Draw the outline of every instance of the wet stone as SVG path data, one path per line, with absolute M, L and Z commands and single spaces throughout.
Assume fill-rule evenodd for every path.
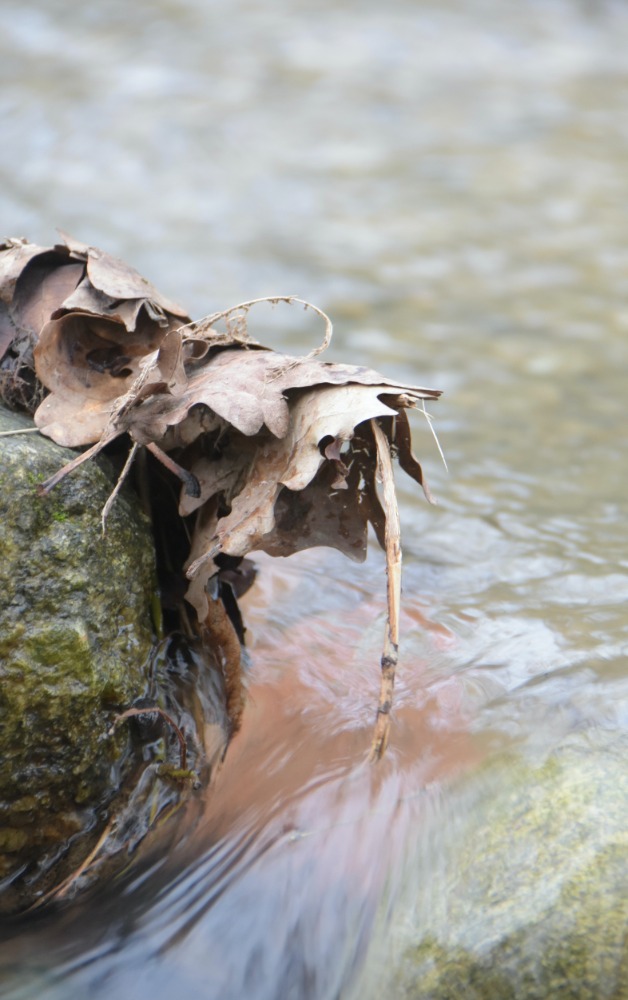
M 23 907 L 56 877 L 70 839 L 73 864 L 80 857 L 82 837 L 86 845 L 106 819 L 107 806 L 122 780 L 129 757 L 129 740 L 126 726 L 107 736 L 113 717 L 148 690 L 148 665 L 154 639 L 151 621 L 151 600 L 155 584 L 154 557 L 149 525 L 128 497 L 120 496 L 109 515 L 106 535 L 102 536 L 101 511 L 113 485 L 106 463 L 89 462 L 64 479 L 48 496 L 38 497 L 37 485 L 76 455 L 37 434 L 0 436 L 0 731 L 0 912 Z M 0 432 L 33 427 L 27 418 L 0 409 Z
M 485 792 L 493 785 L 498 791 L 485 797 L 466 822 L 454 823 L 455 835 L 445 850 L 444 873 L 433 886 L 422 886 L 403 936 L 407 942 L 397 961 L 392 994 L 400 1000 L 445 1000 L 458 996 L 474 1000 L 543 1000 L 550 997 L 568 997 L 572 1000 L 621 1000 L 628 996 L 628 776 L 625 766 L 627 743 L 620 737 L 580 734 L 547 758 L 541 767 L 513 766 L 506 782 L 489 768 L 482 781 Z

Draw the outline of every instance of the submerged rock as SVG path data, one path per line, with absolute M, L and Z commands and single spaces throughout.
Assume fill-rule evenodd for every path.
M 101 826 L 108 804 L 119 785 L 127 757 L 128 729 L 122 726 L 112 737 L 106 736 L 114 715 L 148 691 L 148 665 L 154 638 L 151 617 L 151 602 L 155 587 L 154 553 L 149 524 L 134 505 L 121 495 L 112 509 L 104 537 L 99 517 L 113 484 L 103 465 L 90 461 L 65 478 L 48 496 L 38 497 L 36 485 L 76 455 L 35 433 L 0 437 L 0 781 L 0 912 L 26 904 L 41 890 L 59 857 Z M 32 428 L 32 421 L 0 408 L 0 431 Z
M 583 733 L 556 752 L 539 768 L 516 766 L 508 775 L 508 784 L 492 775 L 498 792 L 482 799 L 465 822 L 456 823 L 456 839 L 447 843 L 442 884 L 424 885 L 404 938 L 415 942 L 404 947 L 390 994 L 399 1000 L 509 1000 L 544 1000 L 562 997 L 572 1000 L 622 1000 L 628 996 L 628 774 L 625 767 L 627 743 L 619 737 L 590 740 Z

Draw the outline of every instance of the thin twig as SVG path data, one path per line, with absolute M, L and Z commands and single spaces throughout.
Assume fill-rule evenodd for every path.
M 433 418 L 428 412 L 425 407 L 425 400 L 422 398 L 422 411 L 426 419 L 436 443 L 440 455 L 447 472 L 448 470 L 448 466 L 434 427 L 432 422 Z
M 0 436 L 1 437 L 26 434 L 41 433 L 39 428 L 26 428 L 13 430 L 1 431 Z
M 128 718 L 149 714 L 159 714 L 173 730 L 177 737 L 180 747 L 180 769 L 183 771 L 187 769 L 187 746 L 185 738 L 182 732 L 170 715 L 158 706 L 150 706 L 146 707 L 136 707 L 130 708 L 114 718 L 113 722 L 107 734 L 111 736 L 119 723 Z
M 210 655 L 214 655 L 219 662 L 223 676 L 225 689 L 227 714 L 230 725 L 230 735 L 232 736 L 239 730 L 246 700 L 242 662 L 242 649 L 235 628 L 220 597 L 212 598 L 208 593 L 208 609 L 206 617 L 201 623 L 201 635 L 203 643 Z
M 201 492 L 199 482 L 195 475 L 182 467 L 175 462 L 160 448 L 153 442 L 148 442 L 146 447 L 162 465 L 175 475 L 184 485 L 186 494 L 194 498 L 199 498 Z
M 106 520 L 116 498 L 129 472 L 139 446 L 137 442 L 134 442 L 128 454 L 127 459 L 114 488 L 108 498 L 102 510 L 101 515 L 102 531 L 104 536 L 106 529 Z
M 208 561 L 216 556 L 220 552 L 221 548 L 220 541 L 215 541 L 214 544 L 186 568 L 186 577 L 189 579 L 193 579 L 202 566 Z
M 400 526 L 389 443 L 377 420 L 372 418 L 371 423 L 376 445 L 378 475 L 382 484 L 382 496 L 385 515 L 385 537 L 387 580 L 387 621 L 381 661 L 381 682 L 377 714 L 369 757 L 371 761 L 379 760 L 384 754 L 388 741 L 395 675 L 398 657 L 402 554 L 400 540 Z
M 155 350 L 143 358 L 140 363 L 138 374 L 125 394 L 114 400 L 109 416 L 107 428 L 114 427 L 132 408 L 141 390 L 157 366 L 159 357 L 159 350 Z
M 113 433 L 107 437 L 103 436 L 99 441 L 65 465 L 52 476 L 38 486 L 37 491 L 39 495 L 45 495 L 65 477 L 68 473 L 72 472 L 86 461 L 90 459 L 100 452 L 108 443 L 118 436 L 118 433 Z
M 32 904 L 25 912 L 29 913 L 41 907 L 53 899 L 63 899 L 68 893 L 79 878 L 92 864 L 108 839 L 115 822 L 115 817 L 111 817 L 96 844 L 79 866 L 64 879 Z
M 296 296 L 290 295 L 286 296 L 266 296 L 240 303 L 225 310 L 211 314 L 198 320 L 193 321 L 178 328 L 180 332 L 188 329 L 202 334 L 209 330 L 222 319 L 227 319 L 234 313 L 239 311 L 247 314 L 253 306 L 262 303 L 269 303 L 273 305 L 284 303 L 291 305 L 295 303 L 303 305 L 305 310 L 311 310 L 325 321 L 325 334 L 322 344 L 308 354 L 305 359 L 312 358 L 323 352 L 330 344 L 333 333 L 333 325 L 327 314 L 313 304 Z

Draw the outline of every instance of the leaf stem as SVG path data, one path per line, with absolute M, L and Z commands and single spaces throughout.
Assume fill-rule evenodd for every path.
M 382 496 L 385 515 L 385 540 L 387 579 L 387 621 L 381 660 L 381 680 L 377 714 L 369 757 L 369 761 L 377 761 L 383 756 L 388 742 L 395 675 L 398 657 L 402 554 L 400 540 L 400 525 L 389 442 L 377 420 L 372 418 L 371 423 L 376 445 L 378 475 L 382 484 Z

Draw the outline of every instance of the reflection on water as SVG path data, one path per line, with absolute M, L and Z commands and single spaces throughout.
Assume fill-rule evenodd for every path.
M 312 997 L 341 995 L 366 955 L 382 899 L 394 902 L 405 868 L 408 849 L 423 826 L 428 829 L 439 809 L 439 781 L 469 768 L 481 753 L 465 730 L 460 694 L 442 684 L 437 721 L 430 705 L 410 697 L 420 677 L 404 677 L 405 702 L 396 719 L 395 744 L 380 768 L 366 763 L 377 693 L 377 665 L 383 618 L 357 579 L 348 587 L 327 579 L 330 559 L 314 554 L 280 567 L 266 558 L 267 585 L 262 599 L 248 598 L 256 662 L 246 720 L 212 789 L 175 818 L 179 841 L 173 850 L 171 831 L 164 830 L 146 857 L 106 891 L 19 928 L 0 950 L 8 997 L 140 995 L 168 998 L 174 988 L 201 990 L 205 996 Z M 435 647 L 450 641 L 446 633 L 414 607 L 411 611 L 433 630 Z M 305 606 L 294 599 L 298 590 L 318 592 L 325 582 L 327 596 Z M 381 559 L 370 560 L 383 588 Z M 343 561 L 331 558 L 335 573 Z M 409 668 L 421 675 L 420 661 Z
M 488 626 L 473 615 L 461 616 L 454 631 L 433 620 L 416 597 L 407 594 L 404 615 L 406 646 L 400 670 L 393 740 L 383 764 L 374 768 L 365 763 L 377 694 L 377 661 L 384 621 L 378 590 L 384 590 L 382 557 L 372 553 L 365 568 L 345 570 L 342 559 L 322 550 L 285 561 L 259 556 L 263 584 L 244 598 L 254 664 L 245 723 L 212 787 L 196 797 L 123 876 L 91 898 L 16 927 L 0 949 L 0 965 L 7 998 L 107 997 L 120 994 L 169 998 L 174 990 L 193 990 L 207 997 L 345 997 L 370 952 L 376 952 L 399 902 L 420 885 L 443 877 L 456 827 L 479 796 L 496 795 L 498 784 L 464 787 L 464 777 L 505 747 L 538 756 L 539 726 L 543 727 L 542 751 L 588 722 L 597 710 L 621 729 L 626 720 L 619 701 L 610 720 L 614 685 L 601 682 L 594 669 L 570 667 L 548 628 L 533 639 L 529 623 L 504 621 L 473 641 L 478 663 L 468 662 L 468 637 Z M 443 796 L 446 787 L 459 789 L 452 801 Z M 483 642 L 491 658 L 482 660 L 478 651 Z
M 4 933 L 0 956 L 10 997 L 168 996 L 187 988 L 207 997 L 341 997 L 380 939 L 397 935 L 397 900 L 411 884 L 437 894 L 436 869 L 457 854 L 439 840 L 439 829 L 499 792 L 492 784 L 472 784 L 486 760 L 543 760 L 561 740 L 621 732 L 627 724 L 628 574 L 625 539 L 625 374 L 628 363 L 626 212 L 628 201 L 628 15 L 624 4 L 547 0 L 516 5 L 497 0 L 374 3 L 212 2 L 77 5 L 5 3 L 0 17 L 0 210 L 4 229 L 48 242 L 55 224 L 126 258 L 196 315 L 259 295 L 293 292 L 320 303 L 337 321 L 332 358 L 362 361 L 395 376 L 446 390 L 434 411 L 451 472 L 447 477 L 423 424 L 417 424 L 417 448 L 440 506 L 432 510 L 399 479 L 405 557 L 403 638 L 392 746 L 381 769 L 364 766 L 376 696 L 384 603 L 383 563 L 375 552 L 361 568 L 325 552 L 263 565 L 257 586 L 245 599 L 252 659 L 251 696 L 245 723 L 213 788 L 189 805 L 189 818 L 171 833 L 178 846 L 155 850 L 98 897 Z M 304 316 L 288 310 L 261 314 L 254 332 L 274 345 L 301 352 L 321 339 Z

